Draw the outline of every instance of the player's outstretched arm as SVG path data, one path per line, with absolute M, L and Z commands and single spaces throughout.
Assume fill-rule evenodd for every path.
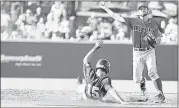
M 116 20 L 121 22 L 125 22 L 125 19 L 121 16 L 120 15 L 115 13 L 108 8 L 105 3 L 106 2 L 101 1 L 99 4 L 101 8 L 105 10 L 110 16 Z
M 116 101 L 117 99 L 117 103 L 118 101 L 120 104 L 124 104 L 128 103 L 124 101 L 113 87 L 111 87 L 108 91 L 108 92 Z
M 90 61 L 96 50 L 97 51 L 100 47 L 101 49 L 101 47 L 103 43 L 103 41 L 102 40 L 98 40 L 95 45 L 87 54 L 84 58 L 83 61 L 84 66 L 85 65 L 89 64 Z

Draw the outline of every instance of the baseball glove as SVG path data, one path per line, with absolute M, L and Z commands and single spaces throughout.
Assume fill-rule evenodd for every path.
M 156 44 L 156 40 L 154 36 L 150 33 L 148 33 L 145 37 L 144 39 L 147 43 L 148 44 L 152 47 L 155 48 Z
M 153 38 L 149 36 L 148 38 L 147 36 L 147 42 L 151 47 L 155 48 L 156 44 L 155 38 Z

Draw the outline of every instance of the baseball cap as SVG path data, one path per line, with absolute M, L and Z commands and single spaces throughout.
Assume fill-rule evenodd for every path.
M 148 4 L 144 3 L 139 3 L 137 7 L 137 11 L 138 10 L 142 7 L 144 7 L 148 8 Z

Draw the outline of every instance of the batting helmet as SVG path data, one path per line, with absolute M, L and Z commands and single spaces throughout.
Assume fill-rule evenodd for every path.
M 103 69 L 104 69 L 108 74 L 110 70 L 110 64 L 108 60 L 106 59 L 100 59 L 97 63 L 96 65 L 96 69 L 102 68 Z
M 149 9 L 148 6 L 148 4 L 144 3 L 139 3 L 137 7 L 137 11 L 138 10 L 142 7 L 145 7 Z

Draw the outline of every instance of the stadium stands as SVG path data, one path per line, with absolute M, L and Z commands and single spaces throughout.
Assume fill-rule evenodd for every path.
M 80 41 L 87 40 L 91 41 L 99 39 L 115 41 L 117 40 L 123 42 L 131 42 L 131 38 L 130 36 L 129 29 L 125 24 L 117 22 L 111 18 L 103 11 L 101 11 L 99 5 L 98 7 L 98 2 L 85 2 L 75 1 L 69 2 L 71 1 L 59 2 L 29 2 L 26 1 L 22 2 L 1 2 L 1 40 L 24 40 L 28 39 L 39 40 L 69 40 Z M 170 2 L 172 3 L 156 2 L 150 2 L 149 7 L 154 11 L 153 14 L 154 19 L 160 27 L 160 32 L 161 30 L 163 36 L 162 41 L 163 44 L 177 44 L 177 24 L 178 24 L 176 11 L 177 11 L 176 3 Z M 110 8 L 115 11 L 126 17 L 131 17 L 135 12 L 135 7 L 138 2 L 107 2 Z M 167 4 L 167 3 L 175 8 L 170 9 Z

